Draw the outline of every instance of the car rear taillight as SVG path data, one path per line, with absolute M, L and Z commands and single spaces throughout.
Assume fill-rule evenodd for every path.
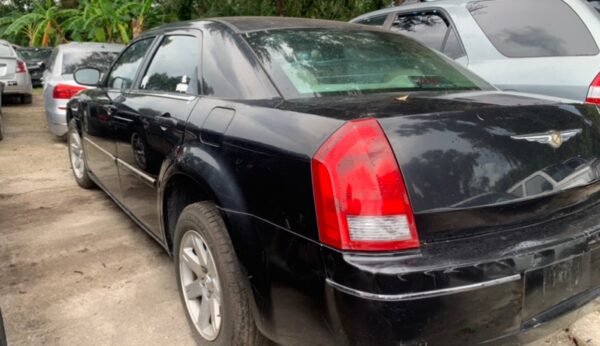
M 24 62 L 19 60 L 17 60 L 16 71 L 16 73 L 25 73 L 26 71 L 26 66 Z
M 588 103 L 599 105 L 600 105 L 600 73 L 599 73 L 590 85 L 586 101 Z
M 318 150 L 312 160 L 313 185 L 320 240 L 325 244 L 343 250 L 382 251 L 418 248 L 419 244 L 414 218 L 403 178 L 391 147 L 379 123 L 375 119 L 369 118 L 348 122 L 335 132 Z
M 69 99 L 71 98 L 81 91 L 88 89 L 86 87 L 78 86 L 63 84 L 59 84 L 54 87 L 53 92 L 53 98 L 56 99 Z

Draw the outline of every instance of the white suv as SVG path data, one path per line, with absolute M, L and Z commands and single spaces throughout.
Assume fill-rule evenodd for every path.
M 429 47 L 440 51 L 493 84 L 501 90 L 543 94 L 583 102 L 600 103 L 600 13 L 589 4 L 598 3 L 578 0 L 440 0 L 406 5 L 373 12 L 354 18 L 352 22 L 378 26 L 413 38 Z

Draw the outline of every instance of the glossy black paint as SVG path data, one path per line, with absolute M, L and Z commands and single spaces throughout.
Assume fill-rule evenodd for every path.
M 447 94 L 415 93 L 408 95 L 394 93 L 294 100 L 283 99 L 243 40 L 244 31 L 274 30 L 280 27 L 355 27 L 350 24 L 279 18 L 237 18 L 173 24 L 147 32 L 140 39 L 151 37 L 154 41 L 129 89 L 117 90 L 104 86 L 81 93 L 68 104 L 68 116 L 75 119 L 84 138 L 84 148 L 93 179 L 149 234 L 171 252 L 173 227 L 182 204 L 204 199 L 212 200 L 222 212 L 237 255 L 247 275 L 255 319 L 262 333 L 284 345 L 318 344 L 460 344 L 490 341 L 510 344 L 532 328 L 560 322 L 598 295 L 600 219 L 594 157 L 599 154 L 600 111 L 592 106 L 558 105 L 551 101 L 491 92 L 478 92 Z M 312 192 L 311 157 L 325 140 L 346 121 L 365 117 L 377 118 L 388 137 L 404 175 L 415 212 L 422 247 L 418 250 L 381 254 L 345 253 L 320 244 Z M 139 88 L 144 73 L 162 36 L 170 34 L 194 35 L 203 58 L 198 63 L 199 94 L 151 92 Z M 506 191 L 537 172 L 572 159 L 579 159 L 589 176 L 577 184 L 518 199 Z M 509 136 L 579 128 L 581 133 L 555 150 L 544 144 L 516 141 Z M 510 277 L 509 281 L 448 295 L 440 292 Z M 428 298 L 404 299 L 402 294 L 434 293 Z M 578 287 L 569 286 L 570 279 L 577 279 Z

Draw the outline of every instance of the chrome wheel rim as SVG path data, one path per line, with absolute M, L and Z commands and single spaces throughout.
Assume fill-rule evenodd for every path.
M 84 166 L 83 151 L 81 143 L 81 139 L 79 135 L 76 131 L 71 131 L 69 138 L 70 157 L 72 168 L 76 177 L 80 179 L 83 178 L 84 172 L 85 167 Z
M 222 323 L 222 306 L 220 281 L 213 256 L 206 242 L 198 232 L 191 230 L 184 234 L 179 251 L 179 259 L 180 281 L 187 311 L 196 329 L 201 336 L 208 341 L 213 341 L 218 337 Z

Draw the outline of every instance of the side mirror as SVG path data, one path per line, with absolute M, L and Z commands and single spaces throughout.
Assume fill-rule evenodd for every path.
M 98 86 L 100 82 L 101 78 L 101 73 L 99 69 L 93 68 L 80 68 L 75 71 L 74 76 L 74 80 L 79 84 L 87 86 Z

